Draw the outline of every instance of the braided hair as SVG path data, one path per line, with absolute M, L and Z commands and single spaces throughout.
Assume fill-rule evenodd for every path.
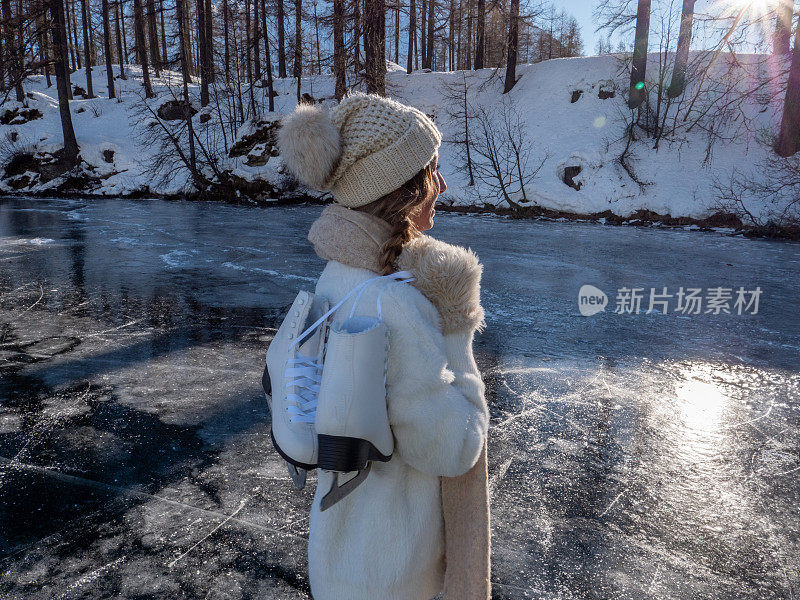
M 402 251 L 404 245 L 422 233 L 413 223 L 412 219 L 432 196 L 438 193 L 438 178 L 436 168 L 436 160 L 432 160 L 411 179 L 396 190 L 366 205 L 354 209 L 363 211 L 383 219 L 392 226 L 392 233 L 381 249 L 380 264 L 382 275 L 389 275 L 397 270 L 396 262 Z

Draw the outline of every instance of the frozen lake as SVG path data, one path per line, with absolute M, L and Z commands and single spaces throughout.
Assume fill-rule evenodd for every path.
M 517 221 L 490 216 L 438 213 L 434 237 L 472 247 L 485 265 L 483 295 L 489 328 L 476 338 L 475 352 L 488 386 L 492 418 L 489 453 L 493 535 L 493 599 L 797 598 L 800 587 L 800 245 L 705 233 L 568 223 Z M 314 484 L 297 494 L 269 440 L 269 414 L 259 386 L 264 353 L 280 316 L 300 288 L 311 289 L 325 263 L 314 254 L 305 234 L 322 207 L 245 208 L 211 203 L 0 199 L 0 598 L 78 598 L 310 598 L 306 564 L 307 514 Z M 587 317 L 578 312 L 578 290 L 588 283 L 608 294 L 606 311 Z M 676 312 L 678 288 L 701 288 L 701 312 Z M 621 288 L 644 288 L 641 310 L 614 312 Z M 713 288 L 732 289 L 729 310 L 708 310 Z M 660 294 L 667 287 L 667 309 L 646 313 L 652 287 Z M 758 307 L 737 305 L 738 288 L 761 291 Z

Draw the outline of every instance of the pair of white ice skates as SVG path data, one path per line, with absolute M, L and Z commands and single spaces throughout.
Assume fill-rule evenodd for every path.
M 354 314 L 360 296 L 371 282 L 379 280 L 413 281 L 412 273 L 401 271 L 387 276 L 374 277 L 357 286 L 331 309 L 328 300 L 306 291 L 300 291 L 269 347 L 262 383 L 271 408 L 273 445 L 287 463 L 291 477 L 299 490 L 305 486 L 307 471 L 317 468 L 334 472 L 335 476 L 331 488 L 321 501 L 321 510 L 325 510 L 349 494 L 366 479 L 373 461 L 389 461 L 393 452 L 393 438 L 388 419 L 386 403 L 386 378 L 389 341 L 389 330 L 382 322 L 380 298 L 383 287 L 378 292 L 376 317 Z M 348 319 L 339 325 L 331 325 L 332 315 L 356 292 L 358 292 Z M 358 473 L 339 486 L 339 473 Z

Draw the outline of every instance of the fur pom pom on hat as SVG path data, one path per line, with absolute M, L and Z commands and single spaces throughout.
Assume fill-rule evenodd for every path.
M 283 119 L 278 134 L 278 143 L 281 155 L 288 169 L 306 186 L 319 190 L 324 189 L 330 175 L 341 157 L 341 142 L 339 130 L 333 123 L 325 110 L 316 105 L 302 103 L 294 111 Z
M 288 169 L 305 185 L 318 190 L 331 191 L 338 203 L 351 208 L 363 206 L 397 189 L 412 178 L 430 162 L 441 142 L 441 134 L 431 119 L 417 109 L 380 96 L 355 93 L 345 98 L 328 113 L 317 105 L 301 104 L 283 120 L 278 136 L 279 151 Z

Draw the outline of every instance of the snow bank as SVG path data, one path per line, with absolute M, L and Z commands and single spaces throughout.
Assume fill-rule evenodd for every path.
M 519 115 L 523 133 L 531 144 L 531 165 L 543 165 L 537 176 L 526 186 L 527 205 L 584 214 L 609 210 L 622 217 L 643 209 L 677 217 L 703 218 L 714 211 L 713 177 L 728 178 L 734 167 L 744 171 L 753 170 L 765 151 L 750 139 L 740 138 L 716 145 L 708 161 L 705 134 L 699 132 L 683 136 L 679 143 L 663 143 L 657 151 L 644 142 L 636 144 L 631 160 L 640 186 L 616 160 L 624 147 L 624 117 L 628 113 L 621 90 L 627 85 L 626 75 L 614 55 L 553 60 L 519 67 L 516 87 L 506 96 L 502 96 L 502 73 L 487 69 L 481 71 L 409 74 L 394 64 L 387 75 L 387 93 L 432 115 L 445 137 L 439 161 L 449 187 L 442 201 L 459 206 L 502 204 L 503 199 L 491 195 L 484 185 L 469 186 L 467 173 L 455 143 L 461 123 L 450 118 L 445 86 L 467 81 L 470 107 L 490 109 L 502 101 L 511 102 Z M 90 194 L 117 195 L 140 193 L 175 195 L 191 189 L 187 172 L 175 172 L 163 181 L 152 172 L 154 151 L 143 143 L 149 127 L 158 126 L 142 115 L 141 70 L 135 66 L 126 67 L 127 81 L 116 79 L 118 100 L 107 100 L 104 66 L 94 67 L 95 99 L 76 97 L 71 103 L 73 122 L 83 158 L 96 180 Z M 3 167 L 21 147 L 49 153 L 59 149 L 62 141 L 55 86 L 47 87 L 43 76 L 33 76 L 26 82 L 27 108 L 40 110 L 42 117 L 21 123 L 19 117 L 0 127 Z M 221 166 L 244 182 L 268 181 L 277 194 L 295 186 L 283 173 L 280 157 L 271 156 L 265 144 L 256 145 L 244 156 L 227 156 Z M 296 80 L 276 80 L 276 115 L 266 115 L 266 90 L 258 89 L 257 100 L 263 107 L 264 124 L 291 110 L 296 102 Z M 302 90 L 318 101 L 332 102 L 334 79 L 329 76 L 313 76 L 302 80 Z M 166 84 L 176 85 L 179 74 L 168 72 L 153 80 L 157 98 L 147 101 L 154 110 L 173 97 Z M 28 173 L 33 182 L 21 191 L 44 192 L 60 184 L 59 178 L 45 183 Z M 764 127 L 775 128 L 777 108 L 756 116 Z M 259 126 L 248 122 L 236 134 L 238 140 L 255 134 Z M 21 186 L 7 175 L 0 183 L 0 190 L 11 193 Z M 211 126 L 218 120 L 217 111 L 205 109 L 193 117 L 211 119 Z M 85 75 L 82 70 L 71 75 L 72 84 L 85 89 Z M 19 108 L 17 102 L 6 102 L 0 110 Z M 190 93 L 200 96 L 196 84 Z M 521 193 L 513 198 L 521 203 Z M 229 148 L 235 140 L 226 139 Z

